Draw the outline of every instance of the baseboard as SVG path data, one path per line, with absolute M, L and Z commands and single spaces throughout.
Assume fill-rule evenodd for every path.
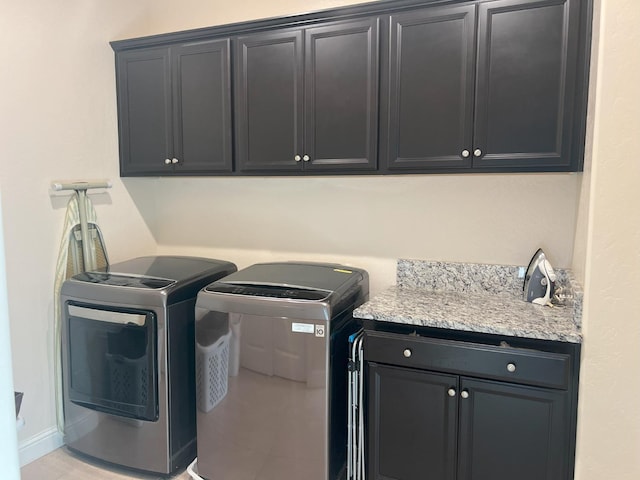
M 57 449 L 64 445 L 63 437 L 56 427 L 54 427 L 40 433 L 19 444 L 19 459 L 21 467 Z

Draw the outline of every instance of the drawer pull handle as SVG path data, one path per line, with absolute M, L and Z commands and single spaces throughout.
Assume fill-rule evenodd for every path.
M 404 357 L 408 358 L 411 357 L 412 353 L 412 351 L 408 348 L 403 351 L 403 353 Z
M 462 398 L 465 399 L 469 398 L 469 392 L 467 390 L 463 390 L 460 395 L 461 395 Z
M 506 368 L 508 372 L 512 373 L 516 371 L 516 365 L 513 363 L 508 363 Z
M 454 388 L 450 388 L 447 393 L 451 397 L 455 397 L 456 395 L 456 390 Z

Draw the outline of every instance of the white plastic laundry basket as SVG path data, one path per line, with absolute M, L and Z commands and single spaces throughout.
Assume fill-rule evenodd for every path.
M 199 476 L 197 469 L 197 456 L 192 463 L 187 467 L 187 472 L 193 480 L 204 480 L 203 478 Z
M 196 388 L 197 406 L 200 411 L 206 413 L 213 409 L 227 394 L 228 386 L 229 360 L 229 347 L 231 331 L 229 331 L 220 337 L 217 341 L 210 345 L 203 346 L 198 343 L 196 345 Z

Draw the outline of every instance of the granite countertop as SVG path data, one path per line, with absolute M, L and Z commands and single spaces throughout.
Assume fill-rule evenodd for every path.
M 529 303 L 521 299 L 523 279 L 519 278 L 521 267 L 399 260 L 397 285 L 386 290 L 358 308 L 353 312 L 356 318 L 472 332 L 504 335 L 517 337 L 578 343 L 582 342 L 580 323 L 582 299 L 581 291 L 569 271 L 558 271 L 558 287 L 564 291 L 570 300 L 559 306 L 542 306 Z

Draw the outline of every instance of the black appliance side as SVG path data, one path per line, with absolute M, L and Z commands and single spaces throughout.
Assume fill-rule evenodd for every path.
M 170 464 L 173 472 L 183 469 L 196 457 L 196 441 L 195 378 L 195 350 L 194 346 L 195 336 L 195 298 L 168 306 L 167 321 L 168 334 L 167 339 L 167 366 L 168 404 L 172 413 L 169 418 L 169 449 L 171 453 Z
M 354 319 L 352 315 L 353 311 L 360 304 L 352 305 L 349 308 L 331 320 L 331 329 L 329 367 L 330 385 L 328 397 L 328 441 L 329 445 L 328 452 L 329 459 L 328 472 L 328 480 L 345 480 L 347 476 L 348 422 L 348 393 L 349 337 L 361 329 L 362 325 L 359 319 Z

